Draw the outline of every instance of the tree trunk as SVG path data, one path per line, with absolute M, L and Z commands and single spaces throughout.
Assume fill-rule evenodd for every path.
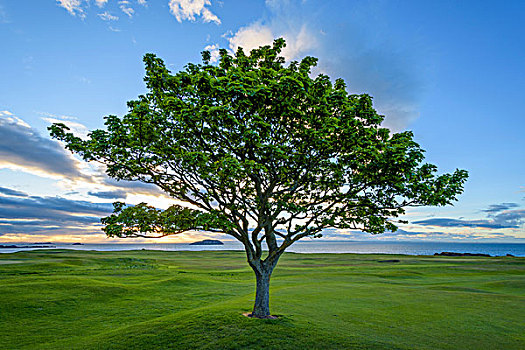
M 255 273 L 256 277 L 256 294 L 254 307 L 251 316 L 259 318 L 266 318 L 270 316 L 269 301 L 269 291 L 270 283 L 271 271 L 264 271 L 260 272 L 256 271 Z

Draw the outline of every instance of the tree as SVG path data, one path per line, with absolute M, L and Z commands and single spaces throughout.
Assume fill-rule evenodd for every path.
M 311 78 L 311 69 L 318 59 L 309 57 L 286 64 L 279 54 L 285 43 L 283 39 L 276 39 L 272 46 L 263 46 L 246 54 L 240 47 L 234 55 L 221 49 L 218 65 L 210 64 L 210 52 L 203 51 L 203 64 L 189 64 L 180 72 L 172 74 L 161 60 L 151 53 L 144 56 L 148 93 L 128 102 L 129 113 L 121 118 L 112 115 L 105 117 L 106 130 L 93 130 L 85 140 L 73 135 L 63 123 L 49 126 L 52 137 L 65 142 L 66 148 L 82 156 L 84 160 L 104 163 L 111 178 L 154 184 L 175 199 L 183 201 L 188 205 L 174 205 L 164 211 L 142 203 L 133 207 L 116 202 L 114 213 L 102 220 L 106 234 L 112 237 L 162 237 L 192 230 L 223 232 L 243 243 L 248 263 L 256 275 L 256 297 L 252 317 L 269 317 L 269 283 L 272 272 L 286 248 L 303 237 L 319 237 L 325 228 L 356 229 L 375 234 L 397 230 L 395 218 L 403 214 L 406 207 L 451 204 L 462 191 L 468 173 L 460 169 L 451 174 L 436 175 L 437 167 L 423 163 L 423 152 L 409 131 L 394 133 L 380 126 L 384 118 L 373 109 L 371 96 L 349 94 L 342 78 L 333 82 L 324 74 Z

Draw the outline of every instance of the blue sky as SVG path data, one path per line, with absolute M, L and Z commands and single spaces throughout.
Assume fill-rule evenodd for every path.
M 372 94 L 377 109 L 386 116 L 385 125 L 395 131 L 411 129 L 426 152 L 427 159 L 446 173 L 460 167 L 471 172 L 464 193 L 454 207 L 410 209 L 406 217 L 410 222 L 397 233 L 378 236 L 333 230 L 326 232 L 326 239 L 439 240 L 523 241 L 525 237 L 525 61 L 525 31 L 522 21 L 525 16 L 525 2 L 508 0 L 500 4 L 487 1 L 226 1 L 204 0 L 52 0 L 30 1 L 0 0 L 0 215 L 0 242 L 31 241 L 108 241 L 100 230 L 99 217 L 109 214 L 113 200 L 124 200 L 132 204 L 144 201 L 165 208 L 171 201 L 154 188 L 136 183 L 117 182 L 106 177 L 98 165 L 83 163 L 65 151 L 59 143 L 49 138 L 46 128 L 53 121 L 66 121 L 80 134 L 101 126 L 105 114 L 125 114 L 127 101 L 144 92 L 142 55 L 152 52 L 163 58 L 172 71 L 180 70 L 187 62 L 199 62 L 201 50 L 252 48 L 284 36 L 288 45 L 283 54 L 288 61 L 312 54 L 320 59 L 316 72 L 344 78 L 351 92 Z M 166 241 L 187 241 L 209 236 L 190 232 Z

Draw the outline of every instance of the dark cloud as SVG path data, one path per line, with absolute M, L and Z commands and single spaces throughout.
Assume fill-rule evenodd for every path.
M 434 218 L 430 219 L 416 221 L 413 223 L 425 226 L 448 227 L 468 227 L 491 228 L 507 228 L 510 226 L 503 225 L 487 220 L 465 220 L 446 218 Z
M 481 210 L 484 212 L 493 214 L 494 213 L 500 212 L 506 210 L 519 207 L 520 206 L 516 203 L 502 203 L 500 204 L 494 204 L 490 205 L 487 209 Z
M 501 229 L 508 228 L 519 228 L 525 221 L 525 209 L 517 210 L 506 211 L 493 216 L 491 219 L 477 220 L 465 220 L 446 218 L 435 218 L 417 221 L 413 223 L 425 226 L 448 227 L 460 227 L 483 228 Z
M 476 240 L 477 241 L 486 239 L 503 238 L 515 238 L 504 233 L 496 232 L 491 232 L 489 237 L 487 237 L 486 233 L 475 230 L 469 232 L 455 233 L 451 232 L 435 231 L 424 232 L 422 231 L 408 231 L 403 229 L 399 229 L 395 232 L 388 231 L 382 234 L 374 235 L 359 231 L 354 230 L 342 233 L 335 230 L 323 230 L 323 237 L 333 240 L 377 241 L 381 241 L 385 242 L 392 241 L 417 241 L 426 240 L 436 242 L 442 241 L 441 242 L 472 240 Z
M 0 164 L 9 164 L 42 171 L 46 173 L 72 179 L 81 178 L 87 178 L 79 170 L 74 161 L 68 154 L 64 148 L 56 141 L 43 137 L 36 131 L 15 117 L 0 116 Z
M 507 210 L 497 214 L 493 216 L 493 221 L 499 223 L 506 224 L 512 227 L 518 227 L 525 223 L 525 209 L 518 209 L 516 210 Z
M 399 229 L 395 232 L 389 232 L 386 234 L 393 235 L 406 235 L 410 236 L 419 235 L 423 235 L 421 234 L 427 235 L 430 233 L 426 232 L 422 232 L 408 231 L 401 229 Z M 432 232 L 433 235 L 441 235 L 446 234 L 443 232 Z
M 15 196 L 2 196 L 0 199 L 0 233 L 4 234 L 9 233 L 40 234 L 45 234 L 50 235 L 57 232 L 66 233 L 79 232 L 86 233 L 86 230 L 93 233 L 93 225 L 99 225 L 100 218 L 109 215 L 112 211 L 112 205 L 107 203 L 94 203 L 69 199 L 58 197 L 47 197 L 29 196 L 25 197 Z
M 11 197 L 0 197 L 0 209 L 11 207 L 16 208 L 26 208 L 44 210 L 42 209 L 78 214 L 95 214 L 95 215 L 106 212 L 108 208 L 112 208 L 112 204 L 102 203 L 93 203 L 86 201 L 82 201 L 72 200 L 60 197 L 45 197 L 31 196 L 27 198 Z
M 54 175 L 58 175 L 71 180 L 80 179 L 89 183 L 100 184 L 115 187 L 114 191 L 100 192 L 92 195 L 102 198 L 125 198 L 125 193 L 132 193 L 154 195 L 164 194 L 159 188 L 153 185 L 139 182 L 121 181 L 110 178 L 101 169 L 101 173 L 91 176 L 85 175 L 78 169 L 77 164 L 60 143 L 42 136 L 35 130 L 16 117 L 9 115 L 0 115 L 0 165 L 13 165 Z M 4 193 L 0 187 L 0 193 L 14 195 L 14 192 Z
M 23 192 L 7 188 L 1 187 L 0 188 L 0 193 L 1 193 L 8 196 L 27 197 L 29 195 Z
M 470 232 L 472 233 L 463 233 L 459 234 L 447 232 L 437 231 L 426 232 L 418 231 L 407 231 L 399 228 L 396 232 L 389 232 L 389 234 L 394 235 L 404 235 L 408 236 L 423 235 L 429 236 L 433 238 L 444 238 L 442 237 L 458 239 L 471 238 L 480 238 L 485 235 L 482 233 Z M 500 236 L 505 236 L 505 234 L 503 233 L 492 232 L 491 235 Z
M 116 187 L 127 193 L 151 195 L 159 195 L 163 194 L 166 195 L 160 188 L 155 185 L 141 182 L 137 181 L 133 181 L 119 180 L 108 177 L 105 175 L 102 177 L 98 178 L 98 181 L 103 184 L 109 186 Z
M 105 199 L 125 199 L 126 197 L 126 192 L 122 190 L 114 190 L 116 191 L 111 191 L 91 192 L 93 191 L 88 192 L 89 195 Z

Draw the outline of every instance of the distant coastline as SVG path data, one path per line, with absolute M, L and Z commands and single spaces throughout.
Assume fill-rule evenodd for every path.
M 432 256 L 436 253 L 449 252 L 479 254 L 488 254 L 495 257 L 509 254 L 519 257 L 525 257 L 525 243 L 489 243 L 467 242 L 425 242 L 407 241 L 403 242 L 395 241 L 338 241 L 308 240 L 303 242 L 299 241 L 287 249 L 287 252 L 296 253 L 329 253 L 382 254 L 407 255 L 421 255 Z M 54 242 L 53 246 L 37 247 L 28 243 L 18 242 L 14 243 L 8 242 L 0 243 L 4 245 L 29 246 L 28 248 L 8 248 L 0 249 L 0 253 L 10 253 L 20 251 L 26 251 L 34 249 L 69 249 L 103 251 L 138 250 L 189 251 L 214 250 L 231 250 L 244 251 L 242 244 L 235 241 L 223 241 L 221 245 L 193 245 L 189 243 L 126 243 L 129 241 L 123 240 L 117 243 L 103 243 L 99 244 L 87 243 L 80 245 L 74 245 L 67 243 Z
M 47 248 L 56 248 L 56 246 L 54 245 L 48 245 L 50 244 L 42 245 L 33 244 L 31 245 L 0 245 L 0 249 L 28 249 Z

